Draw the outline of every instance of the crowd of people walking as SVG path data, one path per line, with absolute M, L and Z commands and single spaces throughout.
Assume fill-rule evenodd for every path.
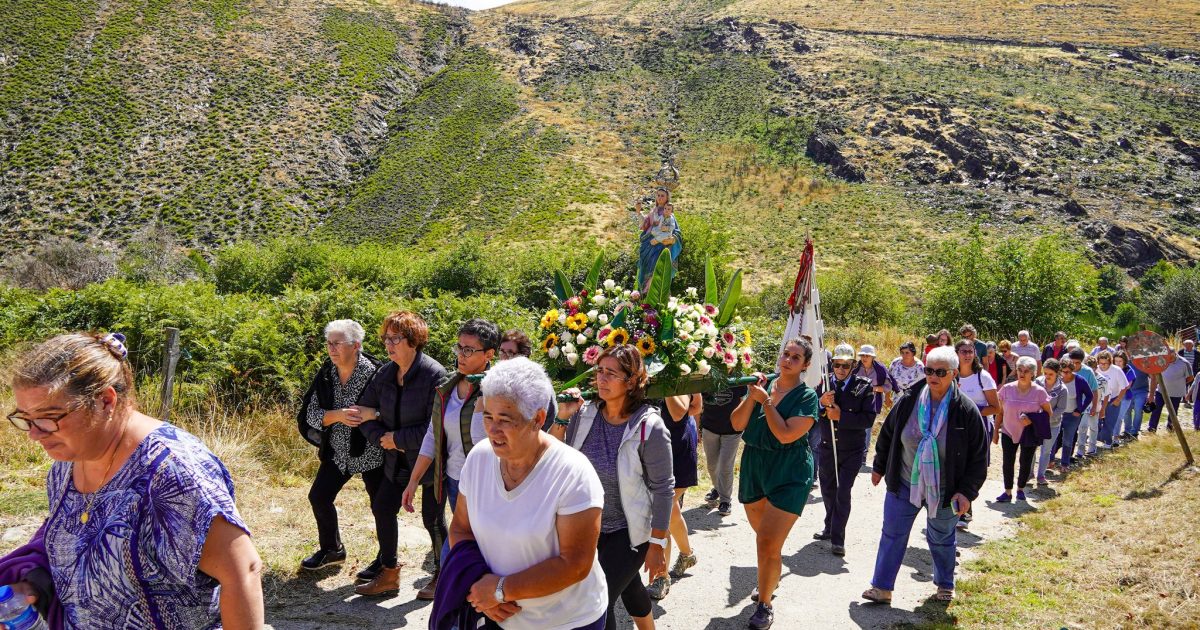
M 593 372 L 594 400 L 571 388 L 561 403 L 544 368 L 529 359 L 530 339 L 482 319 L 467 320 L 457 331 L 454 366 L 444 366 L 425 353 L 429 326 L 414 312 L 389 313 L 377 329 L 387 360 L 363 352 L 364 326 L 352 320 L 332 321 L 324 329 L 326 356 L 299 405 L 296 428 L 315 447 L 319 465 L 309 493 L 318 548 L 299 565 L 309 572 L 347 561 L 334 501 L 349 481 L 361 475 L 374 517 L 378 551 L 357 575 L 361 597 L 392 596 L 401 590 L 397 519 L 400 509 L 420 512 L 435 570 L 414 597 L 433 601 L 431 628 L 499 626 L 510 629 L 613 629 L 618 598 L 639 630 L 654 628 L 653 601 L 668 597 L 671 584 L 699 564 L 721 562 L 693 547 L 682 508 L 687 488 L 699 486 L 699 451 L 703 448 L 711 486 L 703 501 L 721 517 L 731 515 L 734 491 L 755 534 L 757 561 L 751 628 L 771 628 L 785 542 L 818 486 L 825 518 L 814 539 L 828 542 L 831 555 L 844 556 L 855 483 L 862 472 L 886 488 L 874 573 L 862 599 L 889 605 L 913 525 L 923 509 L 937 601 L 954 598 L 957 532 L 966 529 L 988 473 L 993 444 L 1000 445 L 1003 491 L 994 502 L 1020 501 L 1084 461 L 1160 428 L 1164 405 L 1192 404 L 1191 425 L 1200 432 L 1200 356 L 1191 340 L 1176 351 L 1161 386 L 1129 360 L 1124 337 L 1113 346 L 1103 337 L 1090 352 L 1061 332 L 1041 348 L 1022 330 L 1014 341 L 982 342 L 971 325 L 927 336 L 925 348 L 904 341 L 886 366 L 873 346 L 842 343 L 817 357 L 808 338 L 786 339 L 776 372 L 737 389 L 647 399 L 648 370 L 635 346 L 614 344 L 599 355 Z M 38 560 L 3 578 L 47 616 L 80 627 L 112 627 L 115 618 L 150 627 L 193 618 L 238 629 L 262 624 L 261 563 L 234 502 L 232 481 L 219 460 L 186 431 L 139 413 L 122 336 L 77 334 L 53 338 L 29 354 L 13 373 L 17 407 L 8 420 L 40 443 L 57 462 L 50 472 L 51 516 L 23 552 Z M 805 374 L 822 360 L 828 375 L 815 390 L 805 383 Z M 114 548 L 107 532 L 119 522 L 133 533 Z M 123 508 L 131 491 L 142 500 Z

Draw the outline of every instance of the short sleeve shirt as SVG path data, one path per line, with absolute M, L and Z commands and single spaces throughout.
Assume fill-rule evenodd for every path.
M 553 440 L 529 475 L 514 490 L 506 490 L 501 473 L 501 461 L 496 455 L 488 439 L 472 447 L 461 471 L 460 490 L 466 499 L 472 533 L 490 569 L 498 575 L 512 575 L 558 555 L 560 546 L 556 524 L 557 517 L 573 515 L 591 508 L 603 508 L 604 492 L 593 466 L 584 455 L 561 442 Z M 607 586 L 597 556 L 593 556 L 592 568 L 584 579 L 550 595 L 518 601 L 522 611 L 500 624 L 505 630 L 567 630 L 587 625 L 603 615 L 607 605 Z
M 1027 414 L 1042 411 L 1042 405 L 1049 402 L 1049 396 L 1045 389 L 1034 383 L 1026 393 L 1022 394 L 1018 388 L 1018 384 L 1016 382 L 1007 384 L 999 390 L 999 395 L 1003 408 L 1003 418 L 1001 430 L 1015 442 L 1019 442 L 1025 428 L 1020 418 L 1021 414 Z

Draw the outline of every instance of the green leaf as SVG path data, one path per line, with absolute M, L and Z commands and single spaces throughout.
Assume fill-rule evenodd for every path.
M 667 360 L 661 353 L 657 352 L 646 359 L 646 371 L 648 377 L 653 378 L 667 367 Z
M 659 312 L 660 326 L 659 340 L 666 341 L 674 338 L 674 323 L 673 314 L 669 309 L 665 309 Z
M 584 289 L 591 293 L 595 291 L 598 286 L 602 266 L 604 262 L 603 252 L 597 256 L 597 257 L 589 271 L 584 282 Z
M 704 302 L 715 306 L 717 303 L 719 289 L 717 282 L 715 271 L 711 258 L 706 256 L 705 263 L 705 283 Z
M 556 296 L 560 302 L 564 302 L 575 295 L 575 291 L 571 288 L 569 278 L 560 269 L 556 269 L 554 273 L 554 291 Z
M 564 384 L 562 388 L 564 390 L 574 387 L 588 378 L 594 370 L 596 368 L 593 366 L 582 372 Z
M 664 249 L 660 254 L 654 269 L 653 275 L 644 301 L 659 310 L 665 309 L 669 299 L 672 270 L 672 264 L 669 250 Z
M 742 272 L 739 268 L 734 274 L 726 290 L 718 307 L 718 319 L 717 324 L 718 328 L 727 326 L 732 320 L 735 314 L 736 308 L 741 296 L 741 278 Z
M 627 316 L 630 307 L 627 307 L 620 310 L 613 318 L 610 323 L 610 327 L 614 330 L 623 326 Z

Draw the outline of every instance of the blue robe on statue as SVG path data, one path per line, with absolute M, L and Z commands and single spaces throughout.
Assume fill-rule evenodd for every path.
M 639 288 L 644 289 L 651 278 L 658 260 L 663 250 L 669 250 L 672 264 L 671 271 L 671 280 L 677 271 L 677 260 L 682 250 L 682 234 L 674 216 L 663 216 L 663 209 L 655 207 L 644 225 L 640 238 L 638 270 Z M 662 241 L 672 240 L 669 245 Z

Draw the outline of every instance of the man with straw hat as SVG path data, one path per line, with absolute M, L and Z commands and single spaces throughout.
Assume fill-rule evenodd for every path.
M 823 530 L 813 535 L 816 540 L 831 540 L 833 555 L 845 555 L 845 531 L 851 507 L 851 493 L 856 476 L 864 462 L 864 449 L 868 433 L 876 417 L 872 382 L 866 378 L 851 374 L 857 363 L 854 348 L 847 344 L 840 344 L 835 348 L 832 359 L 832 376 L 818 388 L 821 411 L 819 422 L 829 439 L 823 440 L 820 446 L 822 454 L 818 461 L 818 477 L 826 513 Z

